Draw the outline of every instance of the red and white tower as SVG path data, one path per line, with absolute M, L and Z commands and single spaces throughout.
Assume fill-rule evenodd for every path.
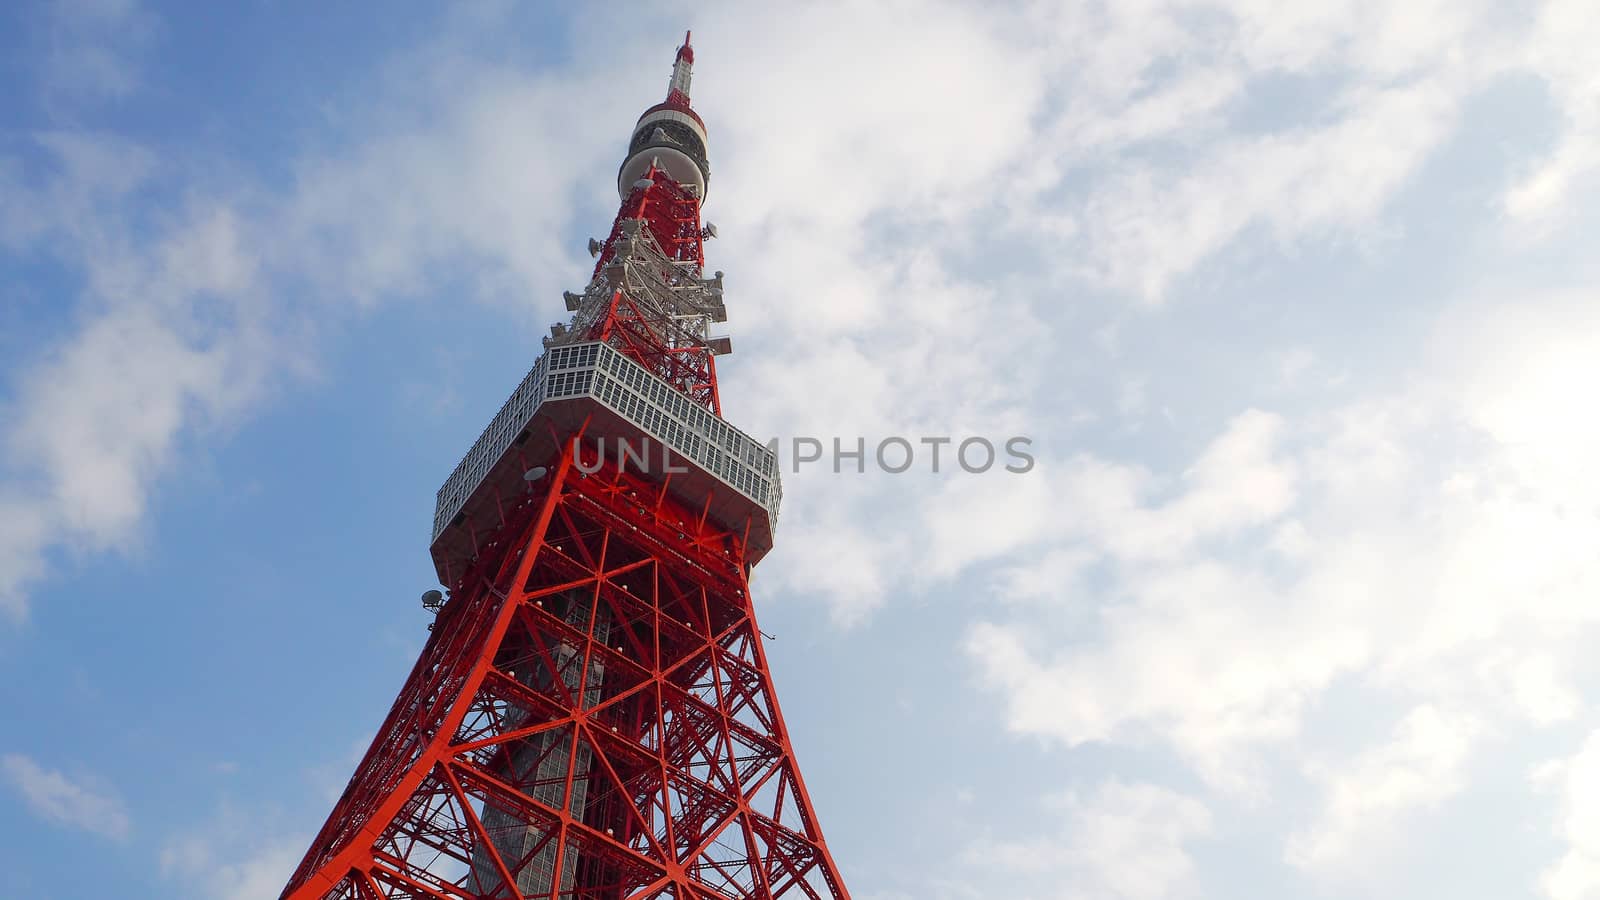
M 700 207 L 709 181 L 706 129 L 688 102 L 693 53 L 687 36 L 677 53 L 667 99 L 640 116 L 617 179 L 622 205 L 607 240 L 589 245 L 598 261 L 586 290 L 566 295 L 571 321 L 553 327 L 544 352 L 439 492 L 431 552 L 449 599 L 430 591 L 437 614 L 428 642 L 376 738 L 282 895 L 287 900 L 534 900 L 849 898 L 823 839 L 776 701 L 747 582 L 751 568 L 771 547 L 781 490 L 774 453 L 721 418 L 714 357 L 731 349 L 710 327 L 725 319 L 721 273 L 705 277 Z

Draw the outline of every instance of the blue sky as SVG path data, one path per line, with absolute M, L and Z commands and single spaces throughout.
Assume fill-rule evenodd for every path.
M 574 13 L 572 4 L 168 5 L 102 1 L 11 4 L 0 17 L 0 812 L 0 896 L 273 898 L 352 769 L 423 643 L 432 494 L 528 367 L 615 210 L 614 177 L 634 116 L 661 97 L 681 30 L 695 30 L 695 100 L 711 131 L 710 267 L 725 270 L 735 354 L 719 366 L 727 417 L 758 436 L 1033 438 L 1031 473 L 833 473 L 817 465 L 788 476 L 778 545 L 753 582 L 785 713 L 829 842 L 857 900 L 1440 896 L 1577 900 L 1600 895 L 1600 669 L 1588 649 L 1600 631 L 1599 302 L 1594 251 L 1600 171 L 1600 20 L 1580 1 L 1260 4 L 1244 0 L 965 4 L 655 5 Z

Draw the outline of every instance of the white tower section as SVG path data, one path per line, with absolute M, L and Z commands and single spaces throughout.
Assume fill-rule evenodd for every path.
M 666 100 L 646 110 L 635 125 L 627 157 L 619 170 L 618 185 L 619 196 L 626 199 L 635 183 L 654 164 L 679 184 L 704 199 L 709 179 L 706 130 L 703 122 L 691 108 L 689 94 L 694 56 L 687 32 L 684 44 L 678 48 Z
M 678 48 L 671 80 L 669 84 L 669 96 L 675 93 L 681 93 L 686 99 L 690 94 L 693 60 L 693 52 L 689 42 L 690 35 L 687 31 L 684 45 Z

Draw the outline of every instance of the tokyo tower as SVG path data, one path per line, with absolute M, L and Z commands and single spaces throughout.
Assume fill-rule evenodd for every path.
M 689 98 L 693 52 L 687 35 L 675 58 L 667 98 L 638 118 L 617 180 L 622 204 L 606 240 L 589 242 L 597 263 L 585 291 L 565 294 L 570 322 L 552 326 L 543 353 L 439 491 L 430 551 L 447 596 L 430 590 L 423 601 L 436 614 L 426 646 L 364 758 L 282 894 L 284 900 L 578 900 L 850 898 L 822 836 L 777 704 L 747 582 L 751 569 L 771 548 L 781 492 L 776 454 L 720 417 L 715 358 L 732 350 L 710 327 L 725 320 L 721 272 L 705 276 L 703 245 L 716 231 L 699 218 L 709 179 L 706 131 Z

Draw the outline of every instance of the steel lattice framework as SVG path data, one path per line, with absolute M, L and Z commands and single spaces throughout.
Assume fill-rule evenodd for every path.
M 584 293 L 567 295 L 572 321 L 553 328 L 543 357 L 441 491 L 432 553 L 449 593 L 418 662 L 341 798 L 283 893 L 285 900 L 579 900 L 849 898 L 821 834 L 776 701 L 748 587 L 749 570 L 770 545 L 779 494 L 775 459 L 721 419 L 713 356 L 729 348 L 707 331 L 724 318 L 720 273 L 705 279 L 699 206 L 707 181 L 703 124 L 688 106 L 691 51 L 687 37 L 677 56 L 668 100 L 642 115 L 618 180 L 622 206 Z M 606 440 L 653 439 L 683 452 L 682 467 L 653 472 L 607 451 Z

